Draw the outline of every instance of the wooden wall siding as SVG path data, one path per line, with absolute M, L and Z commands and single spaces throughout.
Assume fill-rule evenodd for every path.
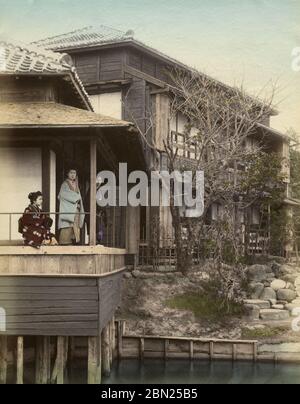
M 164 82 L 169 83 L 170 79 L 167 73 L 167 69 L 170 68 L 167 64 L 162 63 L 158 61 L 153 57 L 146 55 L 141 52 L 130 50 L 129 49 L 127 58 L 129 66 L 130 66 L 147 74 Z
M 123 56 L 121 51 L 115 50 L 109 50 L 111 51 L 87 53 L 73 55 L 73 59 L 79 75 L 84 84 L 89 84 L 96 83 L 100 81 L 104 81 L 119 80 L 123 78 L 122 76 Z
M 0 306 L 6 310 L 6 332 L 0 332 L 0 335 L 5 335 L 66 336 L 70 335 L 77 336 L 97 336 L 111 319 L 120 301 L 121 294 L 122 272 L 106 278 L 80 278 L 18 277 L 0 277 Z
M 51 255 L 0 255 L 0 274 L 11 274 L 46 275 L 58 274 L 65 275 L 94 275 L 107 273 L 124 268 L 125 264 L 125 255 Z
M 130 122 L 134 121 L 143 132 L 145 132 L 145 122 L 146 100 L 146 81 L 139 78 L 133 77 L 132 86 L 131 84 L 130 88 L 125 90 L 124 97 L 124 119 L 130 121 Z M 126 74 L 126 78 L 132 78 L 129 74 Z
M 100 328 L 101 330 L 106 327 L 109 322 L 113 316 L 117 306 L 121 303 L 122 276 L 119 274 L 115 274 L 113 275 L 99 280 L 99 294 L 100 302 L 99 300 L 100 312 Z
M 32 79 L 27 79 L 26 81 L 20 78 L 19 80 L 9 78 L 9 79 L 0 78 L 0 102 L 41 102 L 56 101 L 58 96 L 55 87 L 54 83 L 52 84 L 46 79 L 42 80 Z

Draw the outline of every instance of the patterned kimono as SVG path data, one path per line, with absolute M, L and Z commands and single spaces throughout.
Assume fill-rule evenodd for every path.
M 52 240 L 55 240 L 55 236 L 51 232 L 51 227 L 53 223 L 52 219 L 46 215 L 41 213 L 41 209 L 35 205 L 30 204 L 26 209 L 21 219 L 22 233 L 24 241 L 24 244 L 30 246 L 38 248 L 42 245 L 51 244 Z

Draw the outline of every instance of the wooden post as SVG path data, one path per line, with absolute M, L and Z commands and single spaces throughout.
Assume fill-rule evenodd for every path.
M 0 336 L 0 384 L 6 384 L 7 378 L 7 336 Z
M 144 338 L 141 338 L 140 341 L 140 360 L 143 361 L 144 359 L 145 343 L 145 342 Z
M 194 341 L 190 341 L 189 346 L 190 360 L 193 360 L 194 358 Z
M 41 375 L 41 382 L 42 384 L 46 384 L 50 383 L 51 374 L 51 354 L 50 350 L 51 348 L 50 341 L 50 337 L 45 336 L 44 338 L 43 336 L 42 347 L 42 354 Z
M 43 354 L 43 350 L 42 337 L 36 337 L 35 352 L 35 383 L 38 384 L 42 384 L 42 366 Z
M 109 324 L 103 329 L 102 334 L 102 368 L 104 376 L 109 376 L 110 374 L 111 369 L 110 362 L 110 347 L 109 328 Z
M 232 346 L 232 360 L 235 362 L 237 359 L 237 346 L 238 345 L 234 344 Z
M 16 384 L 23 384 L 24 366 L 24 340 L 22 336 L 19 336 L 17 339 L 17 371 Z
M 97 164 L 97 142 L 95 138 L 90 139 L 90 245 L 95 247 L 96 243 L 96 192 Z
M 168 358 L 169 342 L 169 341 L 167 338 L 164 343 L 164 357 L 166 361 Z
M 210 360 L 213 360 L 214 358 L 214 342 L 212 341 L 211 340 L 209 348 L 209 352 Z
M 118 324 L 118 354 L 118 358 L 119 360 L 122 359 L 123 349 L 122 350 L 123 344 L 123 340 L 122 342 L 123 336 L 123 326 L 122 321 L 119 321 Z
M 59 336 L 58 338 L 57 336 L 57 384 L 64 384 L 65 361 L 65 342 L 64 337 Z
M 88 340 L 88 384 L 101 384 L 102 373 L 102 369 L 101 346 L 101 338 L 100 336 L 98 337 L 89 337 Z

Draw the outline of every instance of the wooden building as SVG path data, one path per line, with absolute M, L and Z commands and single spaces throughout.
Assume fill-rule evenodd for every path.
M 98 27 L 89 27 L 76 31 L 38 41 L 34 44 L 59 52 L 67 52 L 72 58 L 82 81 L 91 99 L 96 111 L 106 113 L 120 119 L 124 119 L 135 122 L 148 141 L 141 139 L 144 157 L 150 172 L 155 165 L 152 149 L 148 146 L 152 144 L 160 151 L 162 163 L 164 160 L 164 152 L 163 141 L 170 131 L 175 132 L 177 140 L 186 135 L 185 130 L 187 120 L 185 116 L 179 113 L 176 119 L 170 119 L 170 97 L 168 91 L 170 80 L 168 73 L 170 69 L 179 68 L 189 72 L 193 69 L 153 48 L 146 45 L 135 39 L 131 30 L 125 33 L 109 28 L 102 26 Z M 153 239 L 160 239 L 160 247 L 173 247 L 173 234 L 172 219 L 168 208 L 152 209 L 138 208 L 131 212 L 130 220 L 133 230 L 128 251 L 133 254 L 146 254 L 151 245 Z M 257 123 L 257 137 L 264 138 L 266 149 L 277 152 L 286 159 L 287 189 L 286 193 L 287 201 L 290 197 L 289 188 L 289 138 L 270 127 L 270 119 L 276 112 L 270 110 L 270 117 L 264 122 Z M 250 215 L 252 223 L 252 240 L 259 240 L 260 246 L 255 245 L 253 252 L 263 253 L 264 245 L 268 244 L 268 230 L 262 235 L 256 233 L 259 211 L 254 208 Z M 181 150 L 182 157 L 192 160 L 194 153 L 190 150 Z M 211 213 L 211 221 L 218 214 L 218 206 L 212 206 Z M 154 117 L 154 125 L 150 127 L 149 122 L 149 116 Z M 218 85 L 222 87 L 229 87 L 211 78 Z
M 101 358 L 103 369 L 108 372 L 111 364 L 112 348 L 114 344 L 114 312 L 120 301 L 122 275 L 125 268 L 126 244 L 126 216 L 118 223 L 115 211 L 111 212 L 110 243 L 106 246 L 96 244 L 96 175 L 102 169 L 118 172 L 118 162 L 128 162 L 129 169 L 144 168 L 137 132 L 128 122 L 94 113 L 90 100 L 68 56 L 30 46 L 1 41 L 0 46 L 1 50 L 0 93 L 0 306 L 0 382 L 6 382 L 7 373 L 8 347 L 17 348 L 17 382 L 23 383 L 24 345 L 28 343 L 27 337 L 34 337 L 37 358 L 36 367 L 36 380 L 45 383 L 50 381 L 50 369 L 56 382 L 63 382 L 67 358 L 67 337 L 89 337 L 89 382 L 99 381 L 101 374 Z M 57 222 L 59 188 L 64 179 L 68 168 L 76 168 L 79 174 L 80 186 L 83 196 L 89 195 L 84 211 L 89 219 L 90 232 L 82 231 L 82 245 L 70 246 L 43 246 L 39 250 L 23 245 L 22 238 L 18 231 L 18 220 L 28 203 L 27 197 L 30 192 L 41 190 L 44 196 L 43 211 L 47 213 Z M 55 370 L 51 369 L 51 351 L 56 353 Z

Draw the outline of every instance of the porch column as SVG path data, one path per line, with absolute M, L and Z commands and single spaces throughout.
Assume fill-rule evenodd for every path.
M 90 140 L 90 241 L 90 245 L 95 247 L 96 243 L 96 192 L 97 192 L 96 188 L 97 166 L 97 141 L 95 137 Z

